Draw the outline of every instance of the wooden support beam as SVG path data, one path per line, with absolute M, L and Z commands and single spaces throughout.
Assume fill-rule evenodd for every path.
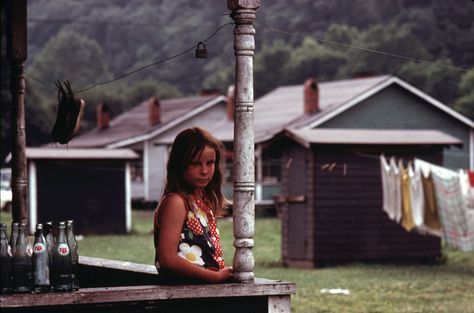
M 254 234 L 255 200 L 254 139 L 254 129 L 253 104 L 254 100 L 253 87 L 253 59 L 255 47 L 254 37 L 255 33 L 254 24 L 257 10 L 260 4 L 260 0 L 228 0 L 228 7 L 231 11 L 235 23 L 234 36 L 234 48 L 236 61 L 235 70 L 235 95 L 234 118 L 234 162 L 233 166 L 234 178 L 233 214 L 234 220 L 233 224 L 235 253 L 233 261 L 234 279 L 241 282 L 252 282 L 254 278 L 254 259 L 252 251 L 254 244 L 253 238 Z
M 27 223 L 28 216 L 27 203 L 27 176 L 26 143 L 25 114 L 24 102 L 25 94 L 24 63 L 27 58 L 27 11 L 26 0 L 8 0 L 7 5 L 7 53 L 10 63 L 10 84 L 12 99 L 12 145 L 11 149 L 12 157 L 12 216 L 14 222 L 18 222 Z

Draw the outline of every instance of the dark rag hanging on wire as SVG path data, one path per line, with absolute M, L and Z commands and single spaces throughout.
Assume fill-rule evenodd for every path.
M 80 121 L 84 112 L 85 102 L 81 99 L 74 98 L 74 95 L 68 80 L 64 81 L 65 89 L 62 85 L 60 81 L 54 82 L 58 89 L 58 107 L 56 120 L 51 133 L 52 141 L 62 144 L 67 144 L 79 130 L 80 126 Z

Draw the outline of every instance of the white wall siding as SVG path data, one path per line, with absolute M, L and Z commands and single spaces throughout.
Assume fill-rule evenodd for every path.
M 147 151 L 148 153 L 148 161 L 149 163 L 147 167 L 148 179 L 149 185 L 148 183 L 147 201 L 157 201 L 161 197 L 164 187 L 166 180 L 166 166 L 168 158 L 168 145 L 155 145 L 149 142 Z

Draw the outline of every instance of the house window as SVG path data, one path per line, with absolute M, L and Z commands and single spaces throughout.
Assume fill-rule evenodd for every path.
M 263 150 L 262 157 L 262 183 L 275 183 L 280 182 L 281 178 L 281 172 L 282 168 L 281 163 L 281 150 L 276 147 L 270 147 Z
M 139 156 L 139 158 L 135 160 L 130 163 L 131 174 L 131 178 L 132 182 L 136 182 L 139 183 L 143 182 L 143 152 L 141 151 L 135 151 Z
M 271 183 L 275 183 L 280 181 L 281 175 L 281 160 L 279 159 L 275 159 L 271 158 L 273 159 L 264 159 L 262 162 L 262 172 L 263 182 Z

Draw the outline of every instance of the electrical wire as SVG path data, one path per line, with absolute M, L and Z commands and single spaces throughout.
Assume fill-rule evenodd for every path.
M 469 70 L 460 67 L 452 66 L 438 63 L 417 58 L 414 58 L 385 51 L 374 49 L 352 44 L 343 43 L 318 37 L 311 35 L 288 31 L 272 27 L 262 26 L 262 30 L 266 31 L 300 37 L 311 37 L 320 42 L 340 46 L 347 48 L 353 48 L 370 53 L 397 58 L 410 61 L 432 65 L 443 68 L 465 72 Z M 88 87 L 76 91 L 76 94 L 84 92 L 94 88 L 98 86 L 108 84 L 122 79 L 148 68 L 154 66 L 161 64 L 179 57 L 195 49 L 195 45 L 177 54 L 143 66 L 124 74 L 109 80 L 101 81 L 95 83 Z M 201 42 L 206 42 L 214 36 L 221 30 L 227 26 L 235 23 L 232 21 L 222 25 Z M 55 88 L 41 80 L 25 72 L 25 76 L 51 89 L 55 89 Z
M 171 56 L 149 64 L 140 67 L 132 71 L 119 76 L 109 80 L 101 81 L 94 83 L 90 86 L 76 91 L 75 94 L 78 94 L 89 90 L 101 85 L 105 85 L 122 79 L 141 71 L 147 68 L 158 65 L 177 58 L 188 53 L 196 48 L 196 46 L 193 46 L 183 51 Z M 220 31 L 224 28 L 235 23 L 229 22 L 224 24 L 219 27 L 205 39 L 201 42 L 205 43 L 213 37 Z M 28 73 L 25 73 L 25 76 L 51 89 L 57 89 L 39 79 L 34 77 Z
M 386 56 L 402 59 L 408 61 L 410 61 L 432 65 L 434 65 L 442 68 L 464 72 L 468 72 L 470 70 L 459 67 L 447 65 L 425 60 L 417 58 L 414 58 L 385 51 L 374 49 L 352 44 L 343 43 L 331 40 L 323 39 L 319 37 L 312 35 L 297 33 L 275 28 L 274 27 L 262 26 L 263 30 L 266 30 L 270 32 L 278 33 L 295 36 L 302 37 L 310 37 L 315 39 L 320 42 L 339 46 L 347 48 L 352 48 L 371 53 Z

